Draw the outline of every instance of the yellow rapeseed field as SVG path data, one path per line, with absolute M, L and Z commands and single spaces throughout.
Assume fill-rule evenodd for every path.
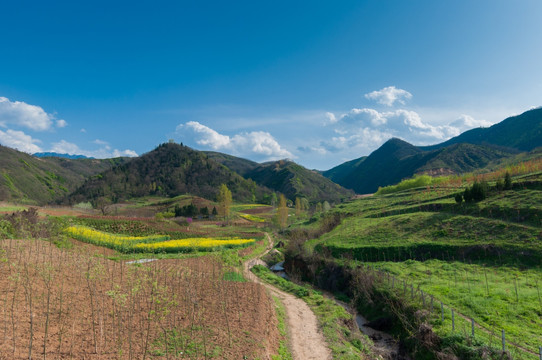
M 202 238 L 193 238 L 174 240 L 170 240 L 170 237 L 166 235 L 136 236 L 132 236 L 112 234 L 96 230 L 88 227 L 80 226 L 70 226 L 63 231 L 69 235 L 76 239 L 86 242 L 115 249 L 124 252 L 173 252 L 208 251 L 248 245 L 254 242 L 254 239 L 244 239 L 236 238 L 224 239 Z

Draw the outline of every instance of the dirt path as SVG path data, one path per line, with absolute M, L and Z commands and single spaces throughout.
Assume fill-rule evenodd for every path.
M 331 359 L 331 353 L 319 328 L 317 318 L 306 303 L 293 295 L 284 292 L 278 289 L 273 286 L 263 282 L 249 270 L 255 265 L 266 265 L 263 261 L 258 258 L 245 262 L 243 266 L 243 272 L 245 277 L 251 281 L 259 283 L 266 287 L 272 294 L 280 299 L 286 309 L 292 354 L 294 360 L 322 360 Z M 267 250 L 262 256 L 272 249 L 272 239 L 266 234 L 270 245 Z

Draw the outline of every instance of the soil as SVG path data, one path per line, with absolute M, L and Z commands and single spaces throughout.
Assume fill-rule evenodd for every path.
M 279 337 L 274 305 L 263 287 L 259 284 L 226 280 L 225 274 L 232 272 L 210 256 L 187 259 L 168 259 L 133 265 L 107 260 L 110 250 L 79 244 L 70 249 L 60 249 L 48 242 L 37 240 L 0 240 L 0 359 L 26 359 L 31 358 L 58 359 L 164 359 L 178 356 L 193 359 L 270 359 L 276 352 Z
M 331 359 L 331 351 L 327 346 L 323 335 L 319 327 L 317 319 L 313 312 L 303 300 L 282 291 L 269 284 L 263 282 L 249 270 L 255 265 L 266 265 L 263 261 L 258 258 L 245 262 L 243 271 L 246 278 L 256 283 L 261 284 L 267 288 L 271 294 L 279 298 L 285 307 L 287 317 L 291 349 L 294 360 L 322 360 Z M 271 250 L 272 245 L 268 249 L 266 253 Z M 268 236 L 269 243 L 272 243 Z

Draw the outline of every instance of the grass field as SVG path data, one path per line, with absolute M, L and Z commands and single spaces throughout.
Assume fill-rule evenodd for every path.
M 381 196 L 374 196 L 339 205 L 333 211 L 343 218 L 341 223 L 331 231 L 306 243 L 307 249 L 333 256 L 337 262 L 354 266 L 367 263 L 395 277 L 400 284 L 404 281 L 458 312 L 457 324 L 462 323 L 470 330 L 470 323 L 459 314 L 472 318 L 476 323 L 500 336 L 501 330 L 505 330 L 508 341 L 530 350 L 534 355 L 542 344 L 542 225 L 542 183 L 540 174 L 517 177 L 512 190 L 504 191 L 490 190 L 488 198 L 480 202 L 456 204 L 454 195 L 464 190 L 449 185 L 418 188 Z M 430 324 L 439 335 L 451 335 L 451 317 L 446 315 L 444 324 L 436 313 Z M 479 335 L 480 340 L 490 341 L 488 333 L 480 330 Z M 409 297 L 400 290 L 394 290 L 398 296 Z M 494 337 L 492 346 L 499 345 Z

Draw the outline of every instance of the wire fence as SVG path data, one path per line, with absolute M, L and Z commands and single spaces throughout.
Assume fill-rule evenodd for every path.
M 463 314 L 455 308 L 437 300 L 434 296 L 423 291 L 420 287 L 403 279 L 398 278 L 388 272 L 376 268 L 366 264 L 365 269 L 373 274 L 374 277 L 380 280 L 388 286 L 395 294 L 412 303 L 423 310 L 427 311 L 427 318 L 431 320 L 436 324 L 440 325 L 439 328 L 447 334 L 454 334 L 463 336 L 484 344 L 491 348 L 500 350 L 504 354 L 509 354 L 513 359 L 530 360 L 535 359 L 542 360 L 542 344 L 538 347 L 538 351 L 530 349 L 525 346 L 509 340 L 504 329 L 494 329 L 488 328 L 478 323 L 472 318 Z

